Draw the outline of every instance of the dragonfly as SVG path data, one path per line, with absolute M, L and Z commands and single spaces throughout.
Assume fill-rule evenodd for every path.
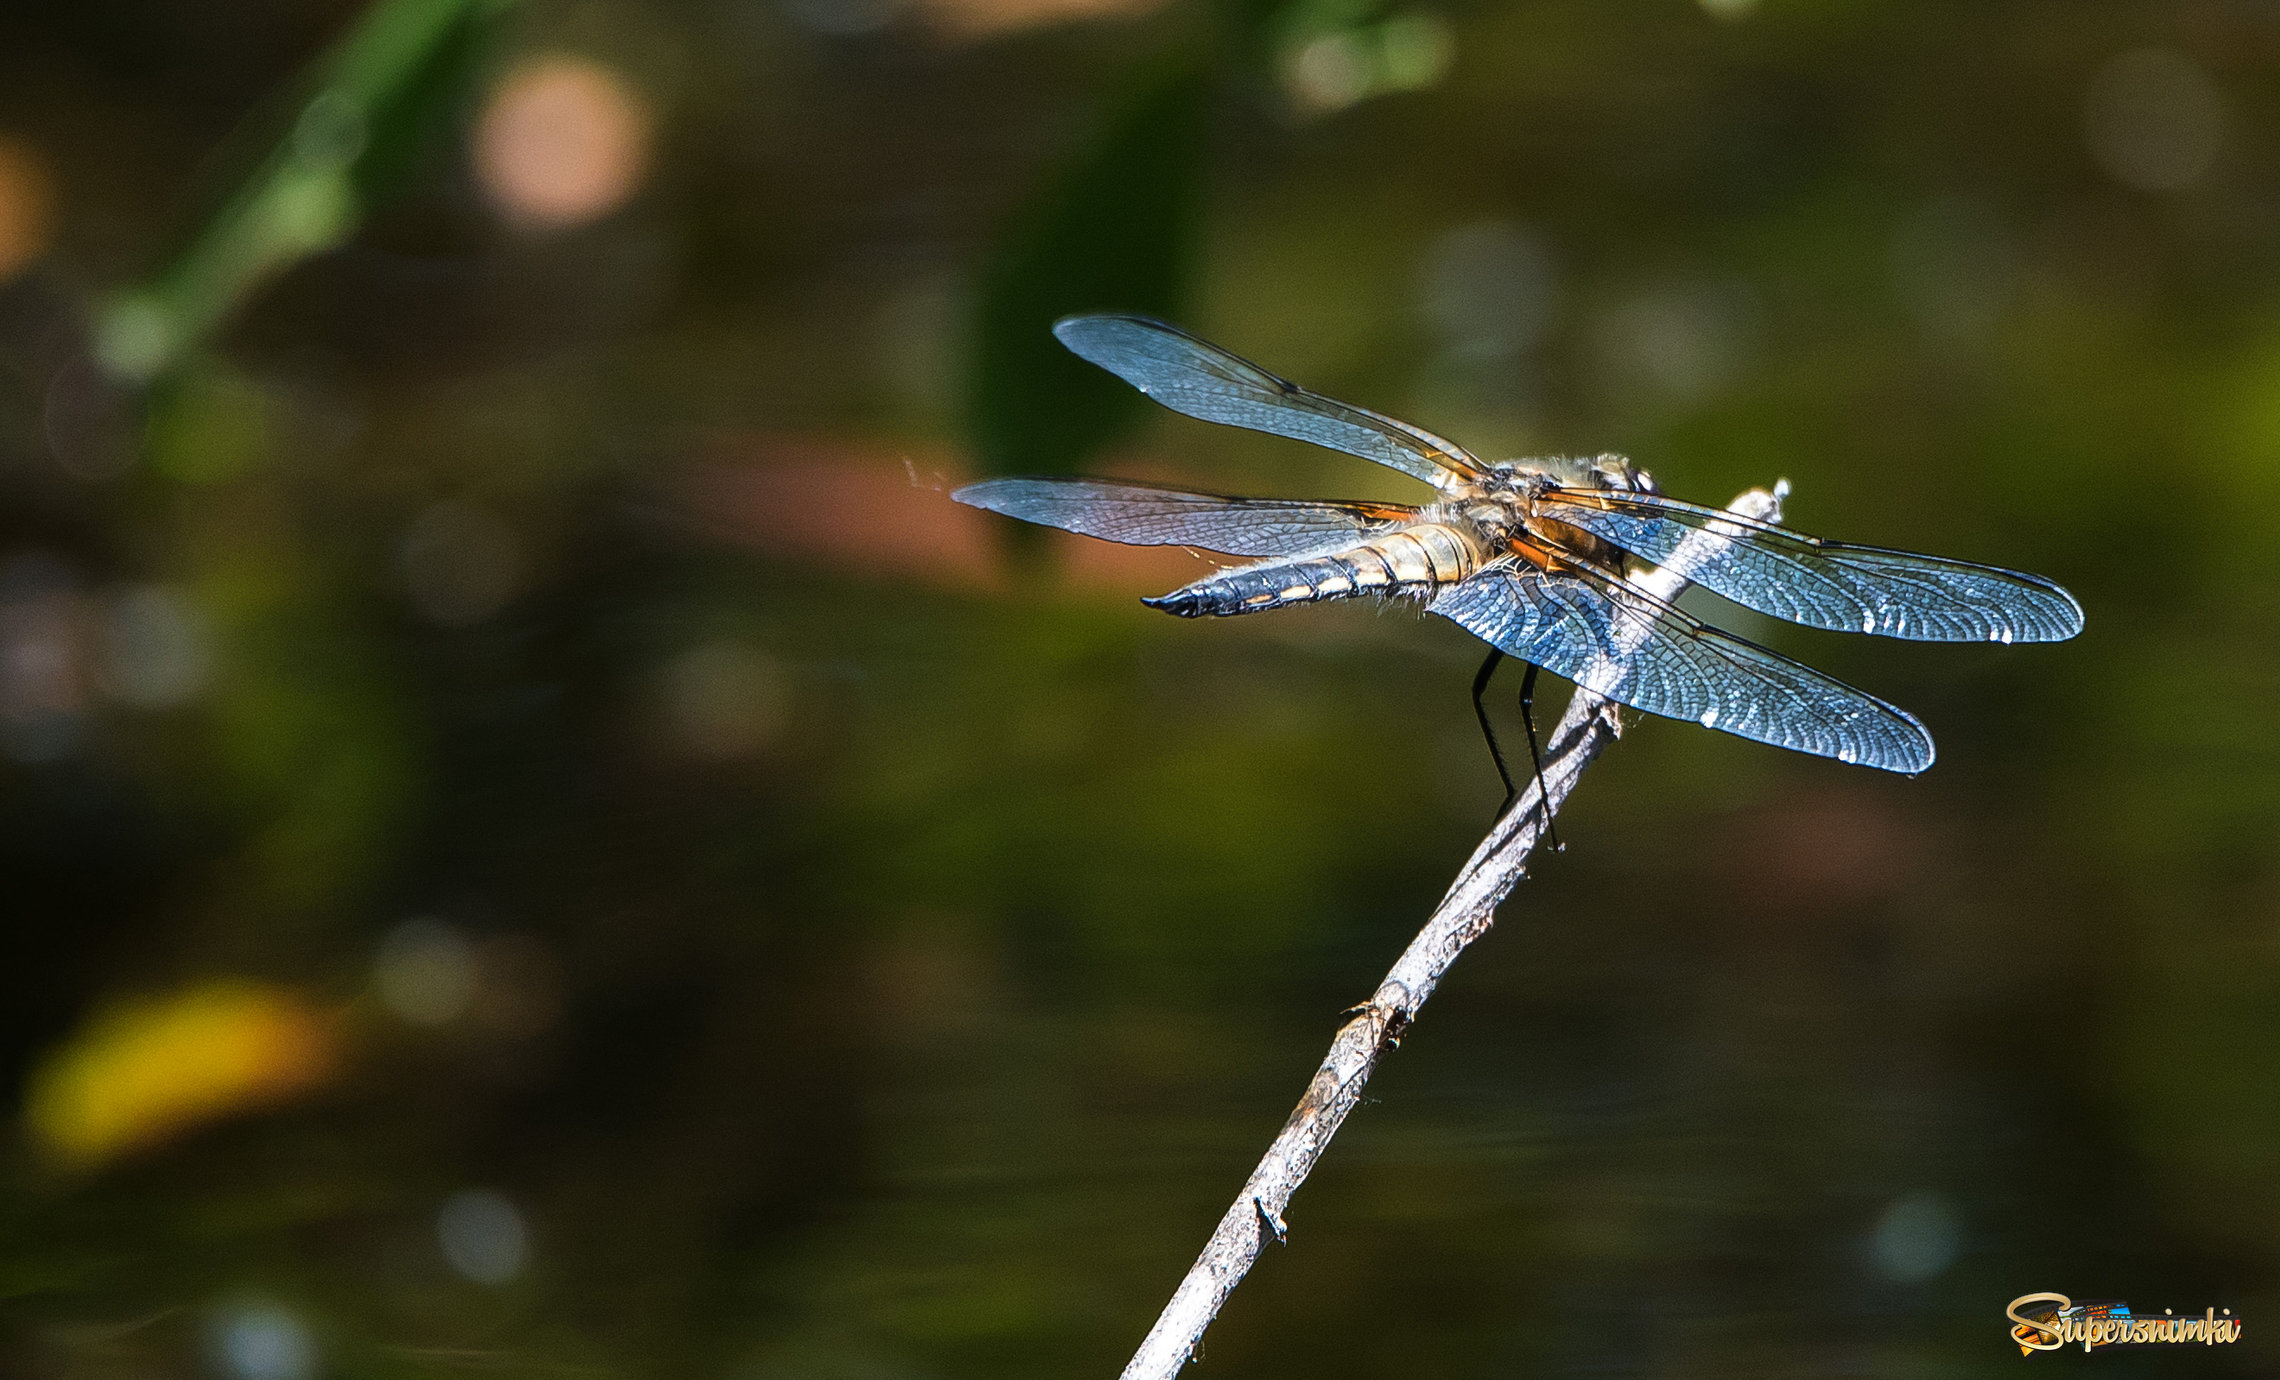
M 1505 656 L 1527 664 L 1522 710 L 1531 707 L 1536 673 L 1547 670 L 1620 705 L 1802 753 L 1912 776 L 1933 765 L 1935 746 L 1923 723 L 1903 709 L 1684 612 L 1628 578 L 1639 565 L 1676 565 L 1685 578 L 1746 609 L 1809 627 L 1934 642 L 2053 642 L 2082 631 L 2083 609 L 2063 587 L 2036 575 L 1937 556 L 1822 540 L 1773 523 L 1664 496 L 1649 473 L 1620 456 L 1483 461 L 1454 442 L 1391 417 L 1311 392 L 1170 324 L 1133 314 L 1064 317 L 1052 328 L 1063 345 L 1171 410 L 1193 418 L 1308 442 L 1383 465 L 1434 487 L 1427 505 L 1241 497 L 1134 482 L 1063 476 L 994 478 L 956 489 L 955 500 L 1014 518 L 1129 545 L 1181 545 L 1248 559 L 1143 603 L 1182 617 L 1224 617 L 1360 596 L 1414 600 L 1483 640 L 1491 648 L 1473 684 L 1473 703 L 1511 804 L 1516 794 L 1481 698 Z M 1542 774 L 1532 718 L 1527 719 L 1531 756 Z

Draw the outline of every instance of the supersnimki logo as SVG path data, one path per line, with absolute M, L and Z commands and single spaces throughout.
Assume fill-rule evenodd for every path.
M 2227 1309 L 2208 1309 L 2201 1315 L 2178 1316 L 2166 1308 L 2160 1315 L 2135 1315 L 2126 1303 L 2108 1300 L 2077 1303 L 2061 1293 L 2034 1293 L 2012 1300 L 2005 1313 L 2013 1325 L 2009 1335 L 2025 1355 L 2078 1343 L 2087 1352 L 2118 1348 L 2168 1344 L 2216 1345 L 2237 1341 L 2244 1324 Z

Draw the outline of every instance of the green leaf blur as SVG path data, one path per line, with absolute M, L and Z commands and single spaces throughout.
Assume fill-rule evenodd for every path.
M 1206 153 L 1210 82 L 1194 61 L 1156 62 L 1113 107 L 1096 136 L 1038 192 L 1005 232 L 979 275 L 968 404 L 977 462 L 984 473 L 1068 473 L 1132 424 L 1141 408 L 1129 390 L 1063 350 L 1049 329 L 1061 317 L 1082 312 L 1125 311 L 1162 317 L 1176 314 L 1193 255 Z

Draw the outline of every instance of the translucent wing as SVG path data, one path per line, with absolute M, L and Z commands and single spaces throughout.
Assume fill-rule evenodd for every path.
M 2037 642 L 2066 640 L 2083 630 L 2083 612 L 2068 591 L 2038 576 L 1938 557 L 1820 540 L 1725 512 L 1649 494 L 1555 487 L 1541 501 L 1538 511 L 1655 562 L 1667 561 L 1682 541 L 1690 540 L 1686 577 L 1747 608 L 1807 626 L 1927 641 Z
M 1478 460 L 1452 442 L 1372 411 L 1313 394 L 1223 350 L 1164 323 L 1128 314 L 1066 317 L 1054 326 L 1055 335 L 1075 354 L 1115 374 L 1161 404 L 1187 416 L 1301 440 L 1367 459 L 1446 488 L 1455 477 L 1479 472 Z
M 1530 566 L 1498 564 L 1439 594 L 1429 607 L 1509 654 L 1555 672 L 1602 696 L 1647 712 L 1692 721 L 1735 735 L 1792 750 L 1907 774 L 1930 767 L 1935 749 L 1924 727 L 1907 712 L 1770 651 L 1700 623 L 1641 590 L 1590 570 L 1552 575 Z
M 1144 484 L 1067 478 L 1009 478 L 989 480 L 963 487 L 951 495 L 957 501 L 1024 520 L 1113 541 L 1137 545 L 1186 545 L 1244 556 L 1303 556 L 1341 549 L 1416 515 L 1416 509 L 1400 505 L 1296 501 L 1233 497 L 1181 491 Z

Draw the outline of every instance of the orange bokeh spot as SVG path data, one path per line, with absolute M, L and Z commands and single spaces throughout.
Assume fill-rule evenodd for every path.
M 46 165 L 27 144 L 0 135 L 0 282 L 5 282 L 46 253 L 55 226 L 55 187 Z
M 636 191 L 647 171 L 652 120 L 646 102 L 615 72 L 587 59 L 556 55 L 531 60 L 511 70 L 497 86 L 480 117 L 473 135 L 473 165 L 480 186 L 509 221 L 532 229 L 558 229 L 585 223 L 614 211 Z
M 991 38 L 1025 30 L 1070 23 L 1134 18 L 1161 9 L 1166 0 L 917 0 L 917 7 L 935 28 L 951 37 L 970 40 Z
M 330 1083 L 340 1067 L 338 1040 L 333 1019 L 287 988 L 222 978 L 168 996 L 130 1001 L 99 1012 L 36 1070 L 28 1093 L 24 1119 L 34 1144 L 53 1162 L 68 1169 L 89 1169 L 224 1117 L 277 1104 Z

